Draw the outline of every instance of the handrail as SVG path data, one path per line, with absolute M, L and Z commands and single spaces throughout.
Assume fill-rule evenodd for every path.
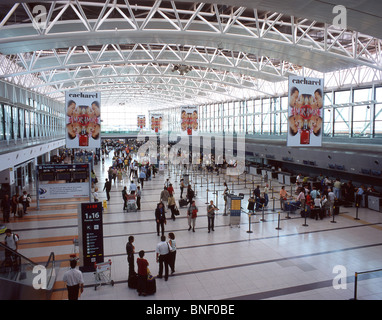
M 47 288 L 49 288 L 50 279 L 51 281 L 53 278 L 53 274 L 55 271 L 55 256 L 54 252 L 51 252 L 47 262 L 46 261 L 45 267 L 46 269 L 50 268 L 49 265 L 52 264 L 49 276 L 46 278 L 49 279 L 49 283 L 47 283 Z M 30 265 L 34 267 L 38 265 L 37 263 L 29 259 L 23 255 L 16 251 L 10 248 L 4 244 L 0 242 L 0 247 L 4 248 L 4 250 L 10 251 L 13 255 L 17 255 L 17 256 L 22 258 L 25 262 L 29 263 Z
M 354 283 L 355 281 L 354 290 L 354 296 L 353 300 L 357 300 L 357 296 L 358 282 L 358 275 L 365 274 L 369 273 L 378 272 L 382 271 L 382 269 L 374 269 L 376 270 L 372 270 L 360 272 L 355 272 L 355 279 Z

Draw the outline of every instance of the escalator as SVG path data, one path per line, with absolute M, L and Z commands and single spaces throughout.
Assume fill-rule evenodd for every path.
M 35 263 L 19 253 L 0 243 L 0 300 L 49 300 L 56 278 L 56 263 L 54 253 L 51 253 L 48 260 L 44 265 Z

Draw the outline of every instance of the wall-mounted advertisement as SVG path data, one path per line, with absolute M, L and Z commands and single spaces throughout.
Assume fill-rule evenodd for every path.
M 137 118 L 137 123 L 138 129 L 142 129 L 146 127 L 146 116 L 144 115 L 138 115 Z
M 188 135 L 195 135 L 198 131 L 198 110 L 197 106 L 185 106 L 181 107 L 181 129 L 182 133 L 186 133 Z
M 156 133 L 160 132 L 162 130 L 163 122 L 163 115 L 161 114 L 151 114 L 150 117 L 150 124 L 151 130 L 155 132 Z
M 294 76 L 289 76 L 289 87 L 288 125 L 287 146 L 295 147 L 322 146 L 323 116 L 323 93 L 324 83 L 323 79 L 315 78 L 309 78 Z
M 66 147 L 69 148 L 90 148 L 88 149 L 100 148 L 101 143 L 100 131 L 101 133 L 100 120 L 100 108 L 101 94 L 98 92 L 66 92 Z

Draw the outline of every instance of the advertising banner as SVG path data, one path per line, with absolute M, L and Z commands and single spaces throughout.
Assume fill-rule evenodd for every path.
M 84 183 L 78 182 L 76 183 L 59 183 L 43 184 L 39 184 L 39 199 L 54 199 L 75 198 L 84 198 L 89 197 L 89 182 Z
M 181 131 L 182 133 L 186 133 L 188 135 L 192 135 L 198 132 L 198 110 L 197 106 L 185 106 L 181 107 Z
M 137 118 L 137 123 L 138 129 L 142 129 L 146 127 L 146 116 L 144 115 L 138 115 Z
M 309 78 L 294 76 L 290 76 L 289 81 L 288 129 L 287 140 L 287 146 L 295 147 L 322 146 L 323 116 L 323 93 L 324 83 L 323 79 L 313 78 Z
M 163 120 L 163 115 L 161 114 L 151 114 L 150 118 L 150 122 L 151 130 L 155 132 L 156 133 L 160 132 L 162 130 Z
M 100 108 L 101 94 L 98 92 L 66 92 L 66 147 L 69 148 L 90 148 L 88 149 L 100 148 L 101 144 L 100 131 L 101 133 L 100 122 Z

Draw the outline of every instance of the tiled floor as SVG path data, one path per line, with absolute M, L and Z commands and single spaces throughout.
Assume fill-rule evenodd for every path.
M 166 282 L 162 279 L 156 279 L 157 289 L 156 295 L 141 297 L 127 286 L 127 264 L 125 246 L 129 235 L 134 235 L 136 252 L 143 249 L 149 262 L 149 267 L 155 276 L 159 270 L 155 260 L 155 248 L 159 240 L 154 219 L 154 209 L 168 174 L 168 170 L 143 186 L 142 211 L 123 213 L 121 193 L 124 183 L 113 184 L 110 201 L 104 215 L 104 239 L 105 259 L 112 259 L 112 276 L 115 286 L 106 285 L 94 290 L 94 273 L 85 273 L 85 290 L 80 299 L 87 300 L 149 299 L 172 300 L 209 299 L 315 299 L 349 299 L 353 297 L 355 272 L 382 268 L 382 213 L 360 208 L 359 213 L 360 221 L 354 220 L 356 209 L 342 207 L 339 215 L 334 218 L 337 223 L 331 223 L 331 218 L 316 221 L 308 218 L 306 227 L 300 215 L 294 214 L 291 219 L 285 219 L 285 212 L 280 214 L 280 230 L 276 230 L 278 223 L 278 199 L 275 203 L 276 211 L 272 211 L 273 205 L 272 199 L 265 213 L 265 221 L 259 221 L 263 217 L 258 213 L 252 220 L 251 228 L 254 233 L 247 233 L 249 227 L 247 214 L 242 214 L 240 227 L 230 225 L 230 217 L 222 215 L 222 209 L 215 219 L 215 232 L 207 233 L 206 200 L 206 176 L 203 175 L 203 186 L 200 185 L 201 175 L 196 178 L 197 202 L 199 209 L 195 232 L 188 231 L 185 208 L 180 209 L 181 215 L 174 221 L 168 219 L 165 232 L 175 232 L 178 248 L 176 262 L 176 273 Z M 35 261 L 44 262 L 52 250 L 61 265 L 52 299 L 67 299 L 67 293 L 61 278 L 68 267 L 69 255 L 75 250 L 71 240 L 78 234 L 76 202 L 53 201 L 42 204 L 40 211 L 32 210 L 20 221 L 11 220 L 9 226 L 21 236 L 20 252 Z M 359 276 L 358 299 L 382 299 L 382 272 L 377 277 Z M 109 157 L 104 166 L 99 165 L 95 168 L 99 181 L 101 201 L 107 198 L 102 190 L 107 168 L 112 161 Z M 235 192 L 246 193 L 241 206 L 246 207 L 251 183 L 247 183 L 247 190 L 242 175 L 239 186 L 236 178 L 233 179 Z M 218 188 L 219 176 L 209 177 L 209 200 L 216 198 L 212 193 L 214 187 L 222 191 L 224 178 L 221 174 Z M 175 186 L 177 201 L 179 197 L 179 177 L 174 169 L 170 174 L 170 180 Z M 342 289 L 335 289 L 333 284 L 338 284 L 338 276 L 342 276 Z M 276 181 L 271 181 L 277 197 L 280 187 Z M 223 209 L 223 199 L 219 191 L 218 206 Z M 333 272 L 333 268 L 338 265 L 343 266 L 341 273 Z M 260 177 L 255 177 L 255 185 Z

